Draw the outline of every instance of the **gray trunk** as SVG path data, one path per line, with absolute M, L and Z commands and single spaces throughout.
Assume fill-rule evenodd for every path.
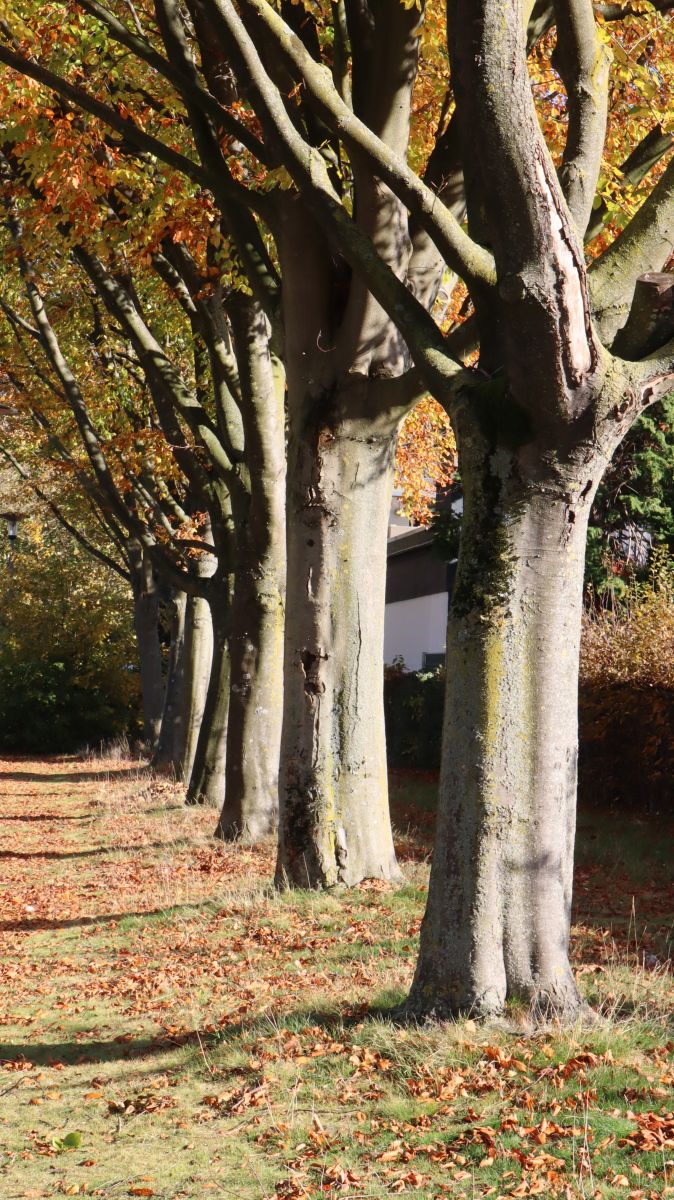
M 213 656 L 213 628 L 209 603 L 205 598 L 198 596 L 189 596 L 187 602 L 185 646 L 185 674 L 183 692 L 183 720 L 185 739 L 179 763 L 179 776 L 185 784 L 189 784 L 205 707 Z
M 160 734 L 157 749 L 152 763 L 156 769 L 173 771 L 175 775 L 179 776 L 184 750 L 185 739 L 184 722 L 184 702 L 183 695 L 185 671 L 185 624 L 187 597 L 185 593 L 174 589 L 171 596 L 171 620 L 169 661 Z
M 285 587 L 285 374 L 270 351 L 268 322 L 246 304 L 236 314 L 235 331 L 241 369 L 242 415 L 245 429 L 249 490 L 245 500 L 238 495 L 232 499 L 236 536 L 236 567 L 229 635 L 231 672 L 225 794 L 216 835 L 226 840 L 258 841 L 276 830 L 278 815 L 278 778 L 283 698 L 283 643 Z
M 143 732 L 146 745 L 154 753 L 158 744 L 161 727 L 164 698 L 164 687 L 162 667 L 162 654 L 159 636 L 159 593 L 151 566 L 138 546 L 137 554 L 130 551 L 129 558 L 131 570 L 134 605 L 134 626 L 139 658 L 143 714 Z
M 213 638 L 213 653 L 207 695 L 186 800 L 187 804 L 205 804 L 220 808 L 225 791 L 225 774 L 230 686 L 230 659 L 227 642 L 226 626 L 229 601 L 226 595 L 215 599 L 211 607 Z
M 278 817 L 278 779 L 282 713 L 284 604 L 283 587 L 284 550 L 281 544 L 276 560 L 237 571 L 230 638 L 231 673 L 225 799 L 216 833 L 222 839 L 255 843 L 276 830 Z M 276 532 L 283 541 L 283 524 Z
M 574 1014 L 580 1003 L 568 956 L 576 806 L 577 692 L 584 556 L 588 512 L 604 465 L 588 454 L 541 477 L 522 480 L 524 470 L 505 445 L 494 449 L 477 466 L 471 462 L 473 446 L 464 446 L 464 527 L 455 592 L 448 621 L 446 702 L 437 837 L 419 959 L 408 1007 L 416 1015 L 486 1014 L 500 1011 L 508 1000 L 528 1003 L 536 1013 Z
M 291 431 L 288 472 L 288 581 L 285 658 L 285 694 L 280 777 L 280 831 L 277 882 L 282 886 L 327 887 L 339 884 L 353 885 L 369 877 L 391 880 L 399 878 L 390 825 L 383 706 L 383 648 L 387 533 L 396 432 L 390 425 L 379 433 L 373 421 L 351 418 L 317 428 Z

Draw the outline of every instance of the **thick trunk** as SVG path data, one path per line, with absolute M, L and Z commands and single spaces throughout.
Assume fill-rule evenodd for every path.
M 185 784 L 189 784 L 205 707 L 213 657 L 213 629 L 210 606 L 207 600 L 200 596 L 189 596 L 187 602 L 185 649 L 185 676 L 183 692 L 183 717 L 185 738 L 180 765 L 180 777 Z
M 446 702 L 437 837 L 418 965 L 408 1007 L 416 1015 L 486 1014 L 500 1011 L 508 1000 L 528 1003 L 536 1014 L 574 1014 L 580 1003 L 568 956 L 576 804 L 577 690 L 585 541 L 588 511 L 603 467 L 591 454 L 576 456 L 576 464 L 524 481 L 512 453 L 502 444 L 474 466 L 464 445 L 464 524 L 456 585 L 448 622 Z
M 184 721 L 184 704 L 183 693 L 185 678 L 185 623 L 187 603 L 187 597 L 185 592 L 174 590 L 171 597 L 171 619 L 169 660 L 160 735 L 152 766 L 159 770 L 172 770 L 178 777 L 183 757 L 185 740 Z
M 226 626 L 229 601 L 227 596 L 220 597 L 216 595 L 211 606 L 213 638 L 213 651 L 209 682 L 203 714 L 186 800 L 187 804 L 205 804 L 220 808 L 225 790 L 225 774 L 230 687 L 230 657 L 228 649 Z
M 253 844 L 275 831 L 278 818 L 278 778 L 282 714 L 284 603 L 283 587 L 284 549 L 280 544 L 276 560 L 237 569 L 230 638 L 231 676 L 225 798 L 216 833 L 222 840 L 239 840 Z M 283 542 L 283 523 L 273 542 Z
M 245 432 L 249 488 L 246 499 L 238 495 L 232 499 L 236 531 L 236 558 L 234 591 L 229 632 L 231 675 L 225 794 L 216 837 L 254 843 L 276 830 L 278 816 L 278 779 L 283 697 L 283 642 L 285 587 L 285 374 L 270 351 L 268 322 L 256 308 L 244 302 L 235 312 L 234 325 L 241 380 L 241 409 Z
M 285 690 L 280 779 L 280 830 L 277 883 L 305 887 L 353 885 L 368 877 L 398 879 L 389 815 L 383 706 L 383 637 L 386 565 L 386 536 L 391 493 L 396 431 L 390 424 L 379 432 L 373 420 L 345 419 L 318 427 L 291 429 L 288 474 L 288 581 L 285 656 Z

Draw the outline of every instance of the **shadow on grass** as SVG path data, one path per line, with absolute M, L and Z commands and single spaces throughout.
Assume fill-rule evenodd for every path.
M 0 1043 L 0 1062 L 24 1061 L 36 1066 L 47 1066 L 59 1063 L 73 1065 L 111 1062 L 167 1052 L 178 1048 L 182 1043 L 180 1039 L 146 1037 L 133 1040 L 118 1038 L 107 1041 L 10 1044 Z
M 32 852 L 24 851 L 0 851 L 0 860 L 6 859 L 30 860 L 34 859 L 51 860 L 65 860 L 90 858 L 108 854 L 127 854 L 158 849 L 167 849 L 176 850 L 192 844 L 189 839 L 181 839 L 165 842 L 147 842 L 132 846 L 118 846 L 114 844 L 81 851 L 36 851 Z
M 80 821 L 92 819 L 92 813 L 79 814 L 73 815 L 63 815 L 59 813 L 37 813 L 35 814 L 6 814 L 0 815 L 0 821 L 34 822 L 49 821 L 57 823 L 64 821 Z
M 218 911 L 219 905 L 213 901 L 207 900 L 200 904 L 181 904 L 150 910 L 87 915 L 76 918 L 40 918 L 0 922 L 0 932 L 11 933 L 29 933 L 94 927 L 100 924 L 128 923 L 132 927 L 138 924 L 149 922 L 161 923 L 179 917 L 213 915 Z
M 156 1037 L 143 1037 L 135 1039 L 120 1037 L 104 1041 L 77 1041 L 50 1043 L 0 1043 L 0 1063 L 23 1061 L 39 1066 L 61 1063 L 76 1065 L 84 1063 L 101 1063 L 168 1053 L 192 1043 L 201 1055 L 204 1045 L 219 1046 L 253 1036 L 270 1036 L 285 1029 L 298 1033 L 314 1025 L 334 1035 L 362 1026 L 365 1020 L 399 1026 L 406 1023 L 401 1002 L 389 1004 L 385 1001 L 357 1008 L 299 1009 L 290 1013 L 274 1015 L 273 1021 L 263 1016 L 237 1022 L 224 1027 L 216 1033 L 203 1029 L 187 1030 L 174 1036 L 162 1034 Z
M 102 766 L 99 771 L 78 771 L 58 773 L 38 773 L 23 771 L 0 771 L 0 781 L 4 780 L 22 782 L 69 783 L 107 781 L 111 779 L 115 780 L 149 774 L 151 769 L 148 764 L 140 764 L 131 768 L 115 768 Z

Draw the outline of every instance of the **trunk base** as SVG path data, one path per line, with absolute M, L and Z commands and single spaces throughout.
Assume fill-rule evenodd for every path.
M 503 998 L 498 995 L 496 989 L 472 998 L 468 997 L 457 1004 L 453 997 L 443 995 L 436 979 L 424 980 L 423 974 L 418 975 L 403 1011 L 406 1019 L 416 1021 L 441 1021 L 462 1019 L 489 1020 L 496 1018 L 507 1018 L 509 1013 L 535 1028 L 551 1024 L 562 1025 L 572 1024 L 593 1013 L 578 991 L 570 968 L 561 978 L 545 984 L 540 982 L 525 988 L 519 988 L 517 993 Z
M 262 818 L 258 821 L 248 820 L 242 828 L 236 821 L 226 819 L 222 815 L 214 832 L 214 837 L 223 842 L 249 846 L 258 845 L 274 836 L 277 829 L 276 814 L 270 814 L 267 820 Z

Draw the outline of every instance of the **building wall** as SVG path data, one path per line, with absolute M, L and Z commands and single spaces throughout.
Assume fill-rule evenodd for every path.
M 390 664 L 394 658 L 402 657 L 408 670 L 420 670 L 423 665 L 423 653 L 445 653 L 448 600 L 448 591 L 442 591 L 386 604 L 385 615 L 384 662 Z

